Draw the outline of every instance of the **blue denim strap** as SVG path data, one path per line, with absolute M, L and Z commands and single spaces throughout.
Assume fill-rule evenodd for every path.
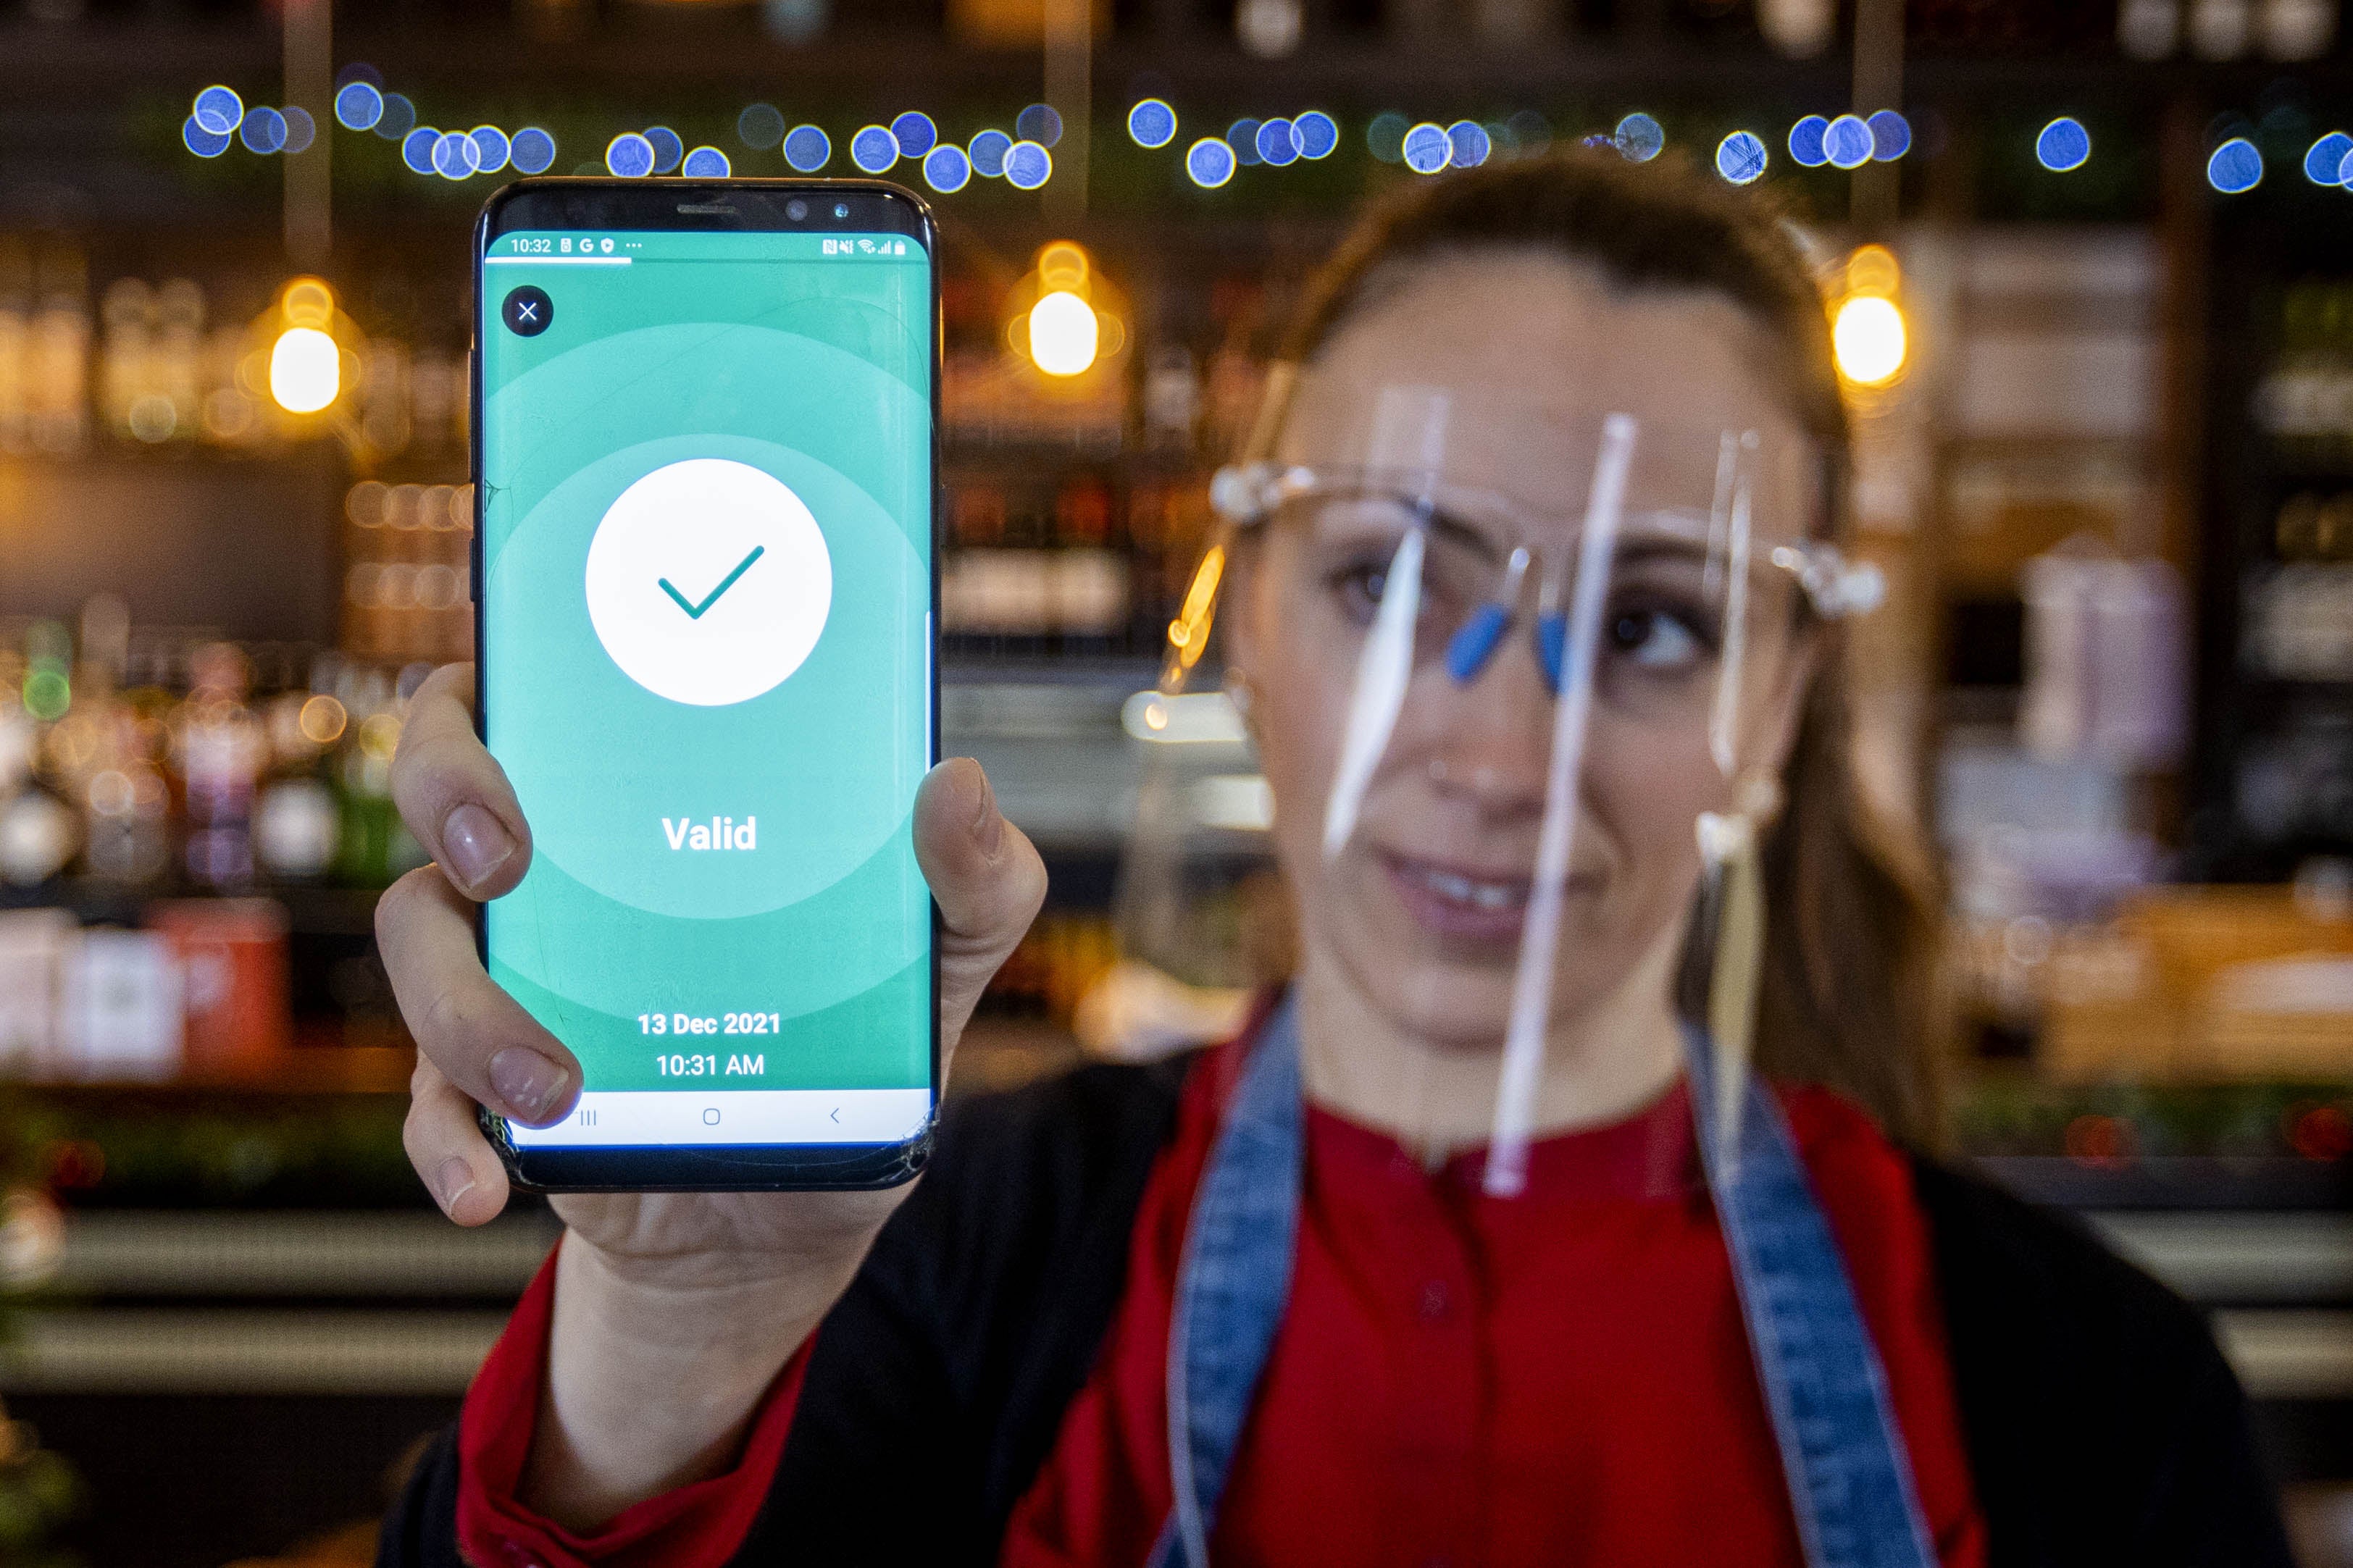
M 1256 1387 L 1285 1308 L 1291 1281 L 1303 1173 L 1303 1102 L 1294 1000 L 1288 994 L 1261 1027 L 1234 1091 L 1197 1194 L 1175 1304 L 1167 1361 L 1167 1432 L 1175 1506 L 1149 1560 L 1157 1568 L 1208 1568 L 1207 1542 Z
M 1704 1162 L 1810 1568 L 1933 1568 L 1937 1561 L 1919 1507 L 1881 1363 L 1854 1300 L 1841 1258 L 1777 1104 L 1759 1082 L 1749 1086 L 1736 1160 L 1721 1171 L 1712 1119 L 1712 1059 L 1704 1033 L 1687 1035 L 1692 1101 Z M 1207 1542 L 1290 1289 L 1303 1174 L 1303 1110 L 1295 1002 L 1288 996 L 1259 1031 L 1198 1191 L 1178 1283 L 1167 1361 L 1168 1440 L 1174 1507 L 1147 1560 L 1152 1568 L 1208 1568 Z
M 1699 1141 L 1756 1363 L 1778 1439 L 1799 1529 L 1810 1568 L 1933 1568 L 1938 1561 L 1919 1504 L 1883 1367 L 1855 1300 L 1840 1249 L 1815 1196 L 1778 1102 L 1755 1075 L 1746 1085 L 1735 1158 L 1725 1162 L 1715 1123 L 1714 1048 L 1704 1030 L 1686 1026 L 1686 1059 Z

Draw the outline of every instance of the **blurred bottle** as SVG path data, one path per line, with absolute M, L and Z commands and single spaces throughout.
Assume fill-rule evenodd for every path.
M 264 735 L 247 704 L 248 669 L 245 655 L 232 644 L 215 643 L 193 650 L 190 661 L 191 691 L 178 712 L 174 748 L 183 780 L 187 832 L 183 859 L 188 877 L 197 886 L 223 890 L 249 887 L 256 873 L 250 824 L 257 784 L 265 760 Z
M 33 273 L 35 305 L 25 362 L 29 444 L 34 450 L 51 455 L 69 455 L 81 449 L 88 434 L 90 324 L 86 296 L 86 268 L 82 253 L 68 246 L 53 245 L 35 253 Z
M 1145 374 L 1143 400 L 1145 447 L 1148 450 L 1177 454 L 1191 453 L 1196 443 L 1202 398 L 1199 374 L 1191 351 L 1180 345 L 1163 346 L 1153 357 Z
M 2163 770 L 2178 763 L 2187 739 L 2188 631 L 2181 584 L 2172 569 L 2161 561 L 2120 559 L 2079 538 L 2028 563 L 2023 576 L 2027 672 L 2020 723 L 2027 748 L 2044 760 L 2092 760 L 2129 771 Z
M 22 454 L 32 447 L 31 354 L 32 273 L 30 250 L 24 240 L 15 236 L 0 235 L 0 453 Z
M 158 1080 L 171 1078 L 181 1066 L 183 1037 L 183 973 L 167 938 L 158 932 L 98 929 L 86 931 L 69 949 L 64 963 L 61 1015 L 49 1076 L 90 1081 Z
M 287 916 L 283 907 L 271 899 L 245 898 L 164 901 L 149 907 L 143 923 L 164 939 L 181 972 L 184 1031 L 182 1056 L 185 1069 L 200 1075 L 249 1073 L 267 1067 L 291 1046 Z
M 2338 0 L 2260 0 L 2254 24 L 2264 55 L 2280 62 L 2315 59 L 2327 53 L 2338 28 Z

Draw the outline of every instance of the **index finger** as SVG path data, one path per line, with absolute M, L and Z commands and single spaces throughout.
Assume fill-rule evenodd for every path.
M 531 834 L 510 782 L 475 732 L 472 716 L 474 667 L 470 663 L 441 667 L 413 695 L 391 771 L 391 792 L 402 819 L 457 889 L 478 901 L 503 895 L 520 882 L 531 858 Z

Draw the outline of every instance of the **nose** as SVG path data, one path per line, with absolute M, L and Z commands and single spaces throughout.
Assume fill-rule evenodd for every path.
M 1432 692 L 1429 725 L 1420 729 L 1422 764 L 1432 789 L 1442 798 L 1466 805 L 1483 818 L 1503 818 L 1542 812 L 1554 714 L 1550 688 L 1533 637 L 1504 638 L 1472 682 L 1458 685 L 1450 679 L 1443 693 Z

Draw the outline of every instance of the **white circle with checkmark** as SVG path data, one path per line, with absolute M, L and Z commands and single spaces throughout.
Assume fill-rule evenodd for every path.
M 628 486 L 606 511 L 588 549 L 584 589 L 592 623 L 602 646 L 627 676 L 655 695 L 683 704 L 723 707 L 760 696 L 790 677 L 811 653 L 828 620 L 832 589 L 831 563 L 823 535 L 806 503 L 787 486 L 760 468 L 729 459 L 696 458 L 659 468 Z

